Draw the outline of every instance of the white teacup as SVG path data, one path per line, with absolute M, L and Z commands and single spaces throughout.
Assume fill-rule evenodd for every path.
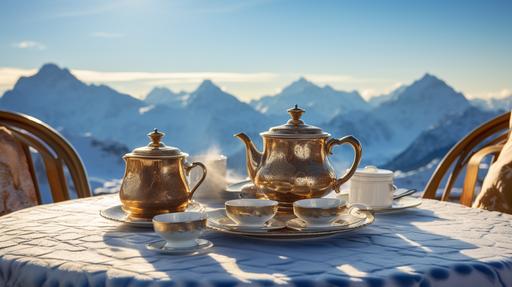
M 278 203 L 277 201 L 262 199 L 237 199 L 233 200 L 225 201 L 226 214 L 229 218 L 239 225 L 246 226 L 263 226 L 264 224 L 275 216 L 278 210 Z
M 387 208 L 392 206 L 393 198 L 393 193 L 396 188 L 393 184 L 393 172 L 389 170 L 379 169 L 374 166 L 367 166 L 362 169 L 358 169 L 350 179 L 349 200 L 350 204 L 363 204 L 373 208 Z
M 305 199 L 293 202 L 293 211 L 296 216 L 301 219 L 309 226 L 318 226 L 329 225 L 333 223 L 347 208 L 346 201 L 340 199 L 334 198 L 316 198 L 312 199 Z
M 197 245 L 196 239 L 201 235 L 206 226 L 207 217 L 206 214 L 199 212 L 178 212 L 174 213 L 169 213 L 157 215 L 153 219 L 153 224 L 155 232 L 164 239 L 166 240 L 165 248 L 183 248 L 192 247 Z

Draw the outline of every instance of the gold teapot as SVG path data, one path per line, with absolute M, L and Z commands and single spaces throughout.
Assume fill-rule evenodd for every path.
M 123 210 L 128 213 L 130 217 L 136 218 L 151 219 L 156 215 L 164 213 L 185 211 L 194 193 L 205 178 L 207 172 L 206 168 L 202 163 L 198 162 L 189 163 L 185 160 L 188 155 L 175 147 L 166 146 L 161 140 L 165 134 L 156 129 L 147 135 L 151 141 L 147 146 L 134 149 L 132 152 L 122 156 L 126 163 L 126 167 L 119 195 L 122 205 Z M 195 186 L 190 190 L 186 178 L 190 171 L 193 167 L 198 167 L 202 168 L 203 174 Z
M 248 174 L 258 191 L 263 192 L 267 198 L 278 201 L 282 210 L 291 209 L 293 202 L 303 199 L 322 197 L 332 190 L 340 192 L 340 186 L 350 178 L 356 170 L 361 158 L 362 150 L 360 142 L 354 136 L 347 136 L 340 138 L 330 138 L 330 134 L 323 131 L 320 128 L 305 124 L 300 118 L 305 111 L 296 106 L 288 111 L 291 118 L 286 124 L 272 128 L 268 131 L 259 134 L 263 137 L 263 152 L 259 152 L 248 136 L 243 133 L 234 135 L 244 142 L 246 146 L 246 162 Z M 336 174 L 327 157 L 331 154 L 334 146 L 348 143 L 354 148 L 355 156 L 351 167 L 343 177 L 337 178 Z

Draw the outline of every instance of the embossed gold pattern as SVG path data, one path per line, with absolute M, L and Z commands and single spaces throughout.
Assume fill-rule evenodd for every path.
M 324 198 L 320 199 L 311 199 L 300 201 L 295 202 L 293 205 L 293 211 L 296 216 L 301 219 L 307 222 L 318 223 L 329 223 L 335 220 L 339 215 L 343 213 L 347 210 L 346 203 L 340 199 L 328 198 Z
M 152 141 L 145 147 L 137 148 L 131 153 L 126 154 L 123 158 L 126 162 L 126 167 L 124 176 L 119 195 L 123 208 L 131 217 L 149 219 L 158 214 L 182 211 L 187 207 L 192 196 L 197 188 L 203 181 L 207 173 L 206 168 L 202 163 L 198 162 L 189 163 L 184 160 L 188 155 L 177 148 L 166 146 L 161 140 L 164 135 L 156 129 L 148 135 Z M 189 188 L 186 177 L 193 167 L 200 167 L 203 171 L 203 175 L 196 185 L 191 189 Z
M 237 223 L 242 224 L 263 224 L 267 221 L 274 217 L 278 210 L 278 203 L 274 201 L 269 200 L 255 199 L 238 199 L 227 201 L 225 204 L 226 213 L 228 217 Z
M 171 222 L 159 221 L 153 220 L 153 224 L 155 232 L 161 232 L 159 233 L 168 232 L 188 232 L 199 231 L 205 229 L 207 221 L 206 216 L 204 218 L 193 220 L 182 222 Z

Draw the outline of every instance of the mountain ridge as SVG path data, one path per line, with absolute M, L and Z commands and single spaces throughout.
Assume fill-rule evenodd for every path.
M 280 105 L 273 107 L 274 111 L 265 113 L 258 111 L 254 101 L 249 104 L 241 101 L 235 96 L 224 91 L 211 80 L 205 80 L 191 93 L 175 93 L 165 87 L 152 90 L 161 93 L 160 98 L 141 100 L 115 90 L 106 85 L 96 85 L 83 83 L 68 70 L 53 64 L 46 64 L 34 75 L 20 78 L 13 87 L 0 98 L 0 107 L 34 116 L 57 128 L 63 128 L 72 135 L 92 134 L 98 142 L 121 142 L 128 150 L 147 144 L 146 133 L 154 128 L 158 128 L 168 133 L 164 141 L 191 154 L 201 153 L 216 147 L 229 158 L 229 167 L 241 172 L 244 166 L 244 146 L 232 135 L 239 132 L 245 132 L 261 147 L 261 139 L 259 133 L 289 120 L 287 109 L 297 103 L 298 99 L 315 100 L 311 106 L 298 104 L 307 111 L 302 120 L 309 124 L 314 124 L 337 137 L 352 134 L 360 139 L 363 144 L 363 164 L 376 164 L 389 163 L 418 139 L 424 131 L 445 121 L 450 115 L 463 112 L 471 105 L 462 93 L 456 91 L 444 81 L 430 74 L 425 74 L 419 79 L 388 94 L 389 98 L 376 105 L 372 106 L 364 101 L 357 91 L 347 92 L 337 91 L 328 85 L 321 87 L 302 77 L 284 88 L 284 99 L 271 95 L 270 100 L 279 99 Z M 351 95 L 364 102 L 364 109 L 345 108 L 337 102 L 340 98 L 345 101 Z M 342 157 L 340 161 L 351 161 Z M 417 158 L 419 164 L 425 161 Z M 95 146 L 102 149 L 101 143 Z M 415 161 L 412 157 L 407 161 Z
M 369 109 L 369 105 L 356 90 L 349 92 L 336 90 L 328 85 L 321 87 L 309 81 L 305 77 L 301 77 L 284 88 L 280 93 L 270 96 L 265 96 L 257 100 L 249 102 L 255 109 L 264 114 L 271 116 L 276 116 L 285 119 L 283 111 L 285 111 L 293 105 L 297 104 L 306 110 L 308 117 L 308 121 L 314 124 L 317 124 L 329 121 L 338 114 L 345 113 L 356 110 L 365 110 Z

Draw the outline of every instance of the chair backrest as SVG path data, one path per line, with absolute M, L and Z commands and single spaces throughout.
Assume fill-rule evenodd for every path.
M 64 166 L 69 171 L 77 197 L 81 198 L 91 196 L 90 186 L 89 185 L 85 168 L 78 154 L 68 141 L 55 130 L 45 123 L 33 117 L 19 113 L 0 110 L 0 126 L 9 130 L 22 146 L 29 164 L 30 173 L 36 189 L 38 198 L 38 203 L 41 204 L 41 192 L 38 185 L 30 148 L 35 149 L 40 155 L 44 165 L 53 201 L 57 202 L 70 199 L 70 195 L 65 173 Z
M 460 173 L 466 168 L 466 174 L 462 193 L 459 202 L 469 207 L 473 200 L 480 163 L 485 156 L 494 155 L 493 162 L 501 150 L 508 137 L 509 132 L 510 112 L 507 112 L 479 126 L 467 135 L 456 144 L 451 149 L 440 162 L 424 189 L 423 198 L 435 199 L 440 185 L 448 172 L 449 174 L 440 200 L 449 201 L 451 191 Z

